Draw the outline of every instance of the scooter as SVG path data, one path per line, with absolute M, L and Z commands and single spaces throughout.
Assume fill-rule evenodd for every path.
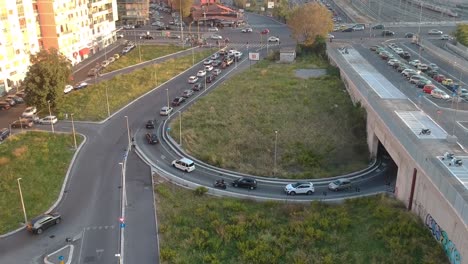
M 227 187 L 226 182 L 225 184 L 224 179 L 219 179 L 221 180 L 216 180 L 214 183 L 214 187 L 224 189 L 228 188 Z
M 430 129 L 421 129 L 421 133 L 420 131 L 419 135 L 430 135 L 431 133 Z

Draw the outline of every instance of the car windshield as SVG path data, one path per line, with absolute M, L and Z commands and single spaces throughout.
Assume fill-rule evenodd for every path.
M 303 183 L 298 182 L 291 185 L 293 188 L 296 188 L 302 184 Z
M 333 184 L 338 185 L 342 184 L 341 183 L 341 181 L 339 180 L 337 180 L 333 182 Z

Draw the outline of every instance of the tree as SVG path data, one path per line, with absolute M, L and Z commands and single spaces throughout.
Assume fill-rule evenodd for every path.
M 233 1 L 234 5 L 235 6 L 239 8 L 245 8 L 247 0 L 235 0 Z
M 179 11 L 180 13 L 180 7 L 182 4 L 181 18 L 184 18 L 190 16 L 191 12 L 191 8 L 193 4 L 193 1 L 191 0 L 171 0 L 172 5 L 171 3 L 172 8 Z
M 292 30 L 292 35 L 295 40 L 299 43 L 301 43 L 306 46 L 310 46 L 314 44 L 317 36 L 325 37 L 333 28 L 333 23 L 331 13 L 327 9 L 327 8 L 318 3 L 308 3 L 296 8 L 292 11 L 288 24 Z
M 289 2 L 286 0 L 281 0 L 277 1 L 273 10 L 273 14 L 277 17 L 281 19 L 285 22 L 287 22 L 289 19 L 291 13 L 291 9 L 289 7 Z
M 55 49 L 47 50 L 42 50 L 36 54 L 30 56 L 31 65 L 22 84 L 26 94 L 25 102 L 29 105 L 35 106 L 39 108 L 43 108 L 47 107 L 47 101 L 50 101 L 52 108 L 56 108 L 60 103 L 63 98 L 63 90 L 72 73 L 72 66 L 69 60 Z

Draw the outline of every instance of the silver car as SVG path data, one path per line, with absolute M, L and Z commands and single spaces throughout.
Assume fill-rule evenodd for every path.
M 351 181 L 348 179 L 341 178 L 343 179 L 338 179 L 330 183 L 329 182 L 328 188 L 329 190 L 336 191 L 347 189 L 350 189 L 352 186 Z
M 310 195 L 314 193 L 315 191 L 315 189 L 313 183 L 309 182 L 297 182 L 295 183 L 294 183 L 286 185 L 284 189 L 285 193 L 289 195 L 304 194 Z

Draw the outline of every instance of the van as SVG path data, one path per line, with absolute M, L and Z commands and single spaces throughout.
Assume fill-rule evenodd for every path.
M 195 165 L 193 161 L 189 159 L 185 158 L 181 158 L 181 159 L 172 161 L 172 165 L 173 167 L 181 170 L 186 172 L 190 172 L 194 170 L 195 170 Z

